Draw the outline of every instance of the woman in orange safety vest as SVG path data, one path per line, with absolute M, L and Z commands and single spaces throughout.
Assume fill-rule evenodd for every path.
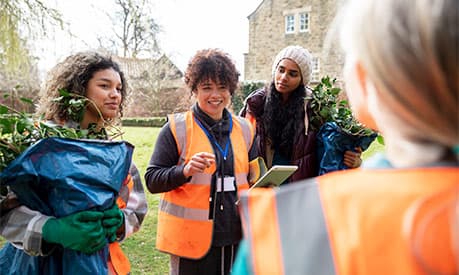
M 159 135 L 145 177 L 148 189 L 153 193 L 162 193 L 159 206 L 158 223 L 156 246 L 160 251 L 170 254 L 170 274 L 229 274 L 231 269 L 242 233 L 241 223 L 236 203 L 238 199 L 238 191 L 248 188 L 250 164 L 249 160 L 256 159 L 256 152 L 251 151 L 254 136 L 254 132 L 249 122 L 242 118 L 231 114 L 226 108 L 237 86 L 238 76 L 235 66 L 227 54 L 215 49 L 197 51 L 190 62 L 185 74 L 185 81 L 197 101 L 188 112 L 171 115 Z
M 337 18 L 342 45 L 346 55 L 344 73 L 347 94 L 355 116 L 364 124 L 379 131 L 385 138 L 385 154 L 376 156 L 364 163 L 361 169 L 331 173 L 320 177 L 277 189 L 257 189 L 241 196 L 241 209 L 245 240 L 240 247 L 232 274 L 455 274 L 459 274 L 459 110 L 459 27 L 459 0 L 422 1 L 414 0 L 350 0 Z

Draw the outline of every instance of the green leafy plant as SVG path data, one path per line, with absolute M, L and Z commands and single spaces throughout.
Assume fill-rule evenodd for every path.
M 20 112 L 4 104 L 0 104 L 0 172 L 20 154 L 30 146 L 42 139 L 50 137 L 56 137 L 82 139 L 108 139 L 106 128 L 109 127 L 114 128 L 117 133 L 111 138 L 121 135 L 121 131 L 117 128 L 110 125 L 106 121 L 107 127 L 98 130 L 95 124 L 90 124 L 88 129 L 73 128 L 57 125 L 52 125 L 41 119 L 33 119 L 31 115 L 24 112 Z M 88 104 L 95 104 L 83 96 L 70 93 L 61 89 L 59 97 L 53 100 L 64 106 L 71 120 L 77 122 L 81 122 L 85 110 Z M 28 104 L 32 104 L 31 100 L 21 97 L 21 101 Z
M 311 126 L 314 130 L 318 131 L 323 124 L 327 122 L 334 122 L 345 132 L 351 135 L 368 136 L 374 133 L 373 131 L 357 121 L 353 115 L 347 100 L 340 98 L 341 88 L 335 86 L 336 79 L 332 79 L 328 76 L 321 78 L 321 82 L 314 87 L 311 95 L 306 97 L 310 104 L 312 115 L 310 118 Z

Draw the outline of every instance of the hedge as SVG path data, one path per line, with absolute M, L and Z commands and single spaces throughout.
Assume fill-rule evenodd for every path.
M 167 119 L 166 117 L 136 117 L 132 118 L 123 118 L 122 121 L 122 125 L 125 126 L 146 127 L 161 127 L 166 123 Z

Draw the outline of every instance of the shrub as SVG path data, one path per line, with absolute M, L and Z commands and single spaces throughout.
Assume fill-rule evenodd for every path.
M 161 127 L 166 123 L 167 119 L 166 117 L 138 117 L 136 118 L 123 118 L 122 121 L 122 126 L 147 127 Z

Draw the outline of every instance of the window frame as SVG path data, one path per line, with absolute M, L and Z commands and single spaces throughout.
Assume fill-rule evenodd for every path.
M 306 11 L 298 13 L 298 25 L 299 25 L 298 29 L 300 33 L 303 32 L 309 32 L 310 28 L 310 13 Z M 304 17 L 307 20 L 303 20 L 303 15 Z M 303 29 L 303 26 L 305 26 L 307 27 Z
M 311 78 L 310 82 L 319 82 L 320 80 L 320 58 L 315 56 L 313 56 L 312 61 L 312 69 Z
M 282 14 L 284 18 L 284 33 L 287 34 L 304 33 L 311 32 L 311 15 L 312 7 L 310 6 L 306 6 L 294 9 L 284 10 Z M 302 21 L 301 16 L 305 16 L 304 24 L 300 21 Z M 305 24 L 306 29 L 300 29 Z
M 296 30 L 295 25 L 295 14 L 288 14 L 286 15 L 285 16 L 285 32 L 286 34 L 290 34 L 295 33 Z M 290 30 L 289 31 L 289 26 L 292 29 Z M 291 19 L 293 20 L 288 20 Z

